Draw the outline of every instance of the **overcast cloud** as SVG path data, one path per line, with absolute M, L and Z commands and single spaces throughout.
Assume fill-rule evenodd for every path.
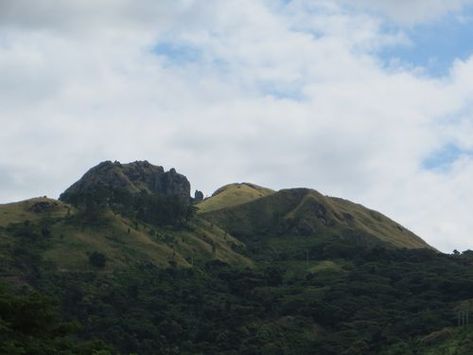
M 384 49 L 415 44 L 403 29 L 453 14 L 460 16 L 470 1 L 361 1 L 356 9 L 346 1 L 299 0 L 289 1 L 252 0 L 160 1 L 69 1 L 37 0 L 34 7 L 26 0 L 3 0 L 0 5 L 0 201 L 5 202 L 45 194 L 56 197 L 90 167 L 105 159 L 124 161 L 144 160 L 183 172 L 195 187 L 209 194 L 223 184 L 235 181 L 250 181 L 274 188 L 305 186 L 330 194 L 354 200 L 384 213 L 403 224 L 443 251 L 473 248 L 472 230 L 473 182 L 473 58 L 454 61 L 444 77 L 432 77 L 422 69 L 379 55 Z

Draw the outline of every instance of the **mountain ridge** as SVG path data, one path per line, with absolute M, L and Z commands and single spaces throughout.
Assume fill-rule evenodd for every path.
M 142 250 L 147 243 L 157 250 L 157 257 L 150 258 L 163 266 L 177 260 L 178 265 L 189 266 L 189 259 L 202 252 L 205 258 L 215 258 L 232 263 L 251 264 L 245 251 L 245 243 L 252 243 L 256 240 L 271 247 L 282 242 L 291 244 L 290 248 L 298 248 L 298 243 L 315 248 L 317 243 L 326 238 L 333 238 L 356 243 L 363 247 L 384 246 L 398 248 L 433 248 L 420 238 L 396 222 L 379 213 L 347 200 L 325 196 L 315 190 L 306 188 L 285 189 L 277 191 L 248 182 L 227 184 L 216 190 L 211 197 L 193 204 L 190 195 L 190 184 L 186 177 L 171 169 L 166 172 L 162 166 L 153 165 L 146 161 L 137 161 L 126 164 L 118 162 L 105 161 L 88 170 L 81 178 L 62 193 L 59 200 L 41 198 L 29 200 L 14 204 L 0 205 L 0 227 L 22 223 L 45 224 L 57 234 L 69 234 L 76 239 L 82 253 L 92 250 L 94 244 L 105 254 L 115 242 L 109 236 L 114 233 L 124 244 L 128 240 L 138 250 Z M 111 232 L 103 232 L 100 224 L 107 225 Z M 87 262 L 83 254 L 79 259 L 82 266 Z M 93 238 L 81 232 L 84 227 Z M 110 235 L 102 242 L 100 235 Z M 126 233 L 138 239 L 127 239 Z M 194 243 L 198 243 L 199 247 L 190 247 Z M 57 244 L 66 243 L 67 238 Z M 68 233 L 61 233 L 61 227 Z
M 187 195 L 171 193 L 152 181 L 166 173 L 164 169 L 131 163 L 138 172 L 134 180 L 116 163 L 107 163 L 75 185 L 76 198 L 57 200 L 41 197 L 0 206 L 0 318 L 9 321 L 0 325 L 9 332 L 0 336 L 0 353 L 36 353 L 40 345 L 45 353 L 67 353 L 139 354 L 236 354 L 386 354 L 443 354 L 446 348 L 472 349 L 467 327 L 455 329 L 455 325 L 465 321 L 473 296 L 473 251 L 449 255 L 438 252 L 413 233 L 380 213 L 348 200 L 326 196 L 313 189 L 298 188 L 275 191 L 249 183 L 228 184 L 202 202 Z M 58 320 L 79 325 L 81 329 L 62 323 L 51 323 L 50 313 L 53 308 L 59 316 Z M 213 209 L 195 211 L 201 203 L 213 204 Z M 48 307 L 43 299 L 52 299 L 55 308 Z
M 99 252 L 108 257 L 109 265 L 124 265 L 133 261 L 129 253 L 136 255 L 137 260 L 145 260 L 164 266 L 171 264 L 184 267 L 192 266 L 195 260 L 207 260 L 216 259 L 230 264 L 251 266 L 253 257 L 260 257 L 248 251 L 258 243 L 258 251 L 287 249 L 296 255 L 302 247 L 316 253 L 321 244 L 334 242 L 349 243 L 365 248 L 380 246 L 392 248 L 433 248 L 420 238 L 396 222 L 379 213 L 347 200 L 325 196 L 315 190 L 306 188 L 285 189 L 277 191 L 248 182 L 227 184 L 218 189 L 208 198 L 193 205 L 190 195 L 190 184 L 186 177 L 171 169 L 166 172 L 162 166 L 153 165 L 146 161 L 137 161 L 127 164 L 105 161 L 90 169 L 56 200 L 43 197 L 15 203 L 0 205 L 0 228 L 4 228 L 8 234 L 40 239 L 43 234 L 50 245 L 41 254 L 62 269 L 87 268 L 87 254 Z
M 334 235 L 339 232 L 341 236 L 346 235 L 353 231 L 358 233 L 357 237 L 368 243 L 379 242 L 395 247 L 418 248 L 433 248 L 415 234 L 378 212 L 367 208 L 361 205 L 344 199 L 325 196 L 315 190 L 307 188 L 297 188 L 293 189 L 285 189 L 243 203 L 202 212 L 201 215 L 235 235 L 256 234 L 260 235 L 269 233 L 278 234 L 285 233 L 304 236 L 322 234 L 326 235 L 329 229 L 333 228 L 336 233 L 328 233 Z

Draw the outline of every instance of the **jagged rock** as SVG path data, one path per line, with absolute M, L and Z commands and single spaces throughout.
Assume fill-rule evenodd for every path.
M 202 191 L 196 190 L 194 194 L 194 200 L 195 202 L 199 202 L 203 200 L 204 199 L 204 195 Z
M 151 164 L 147 161 L 137 161 L 126 164 L 122 164 L 118 162 L 105 161 L 92 168 L 78 181 L 71 186 L 60 196 L 60 200 L 66 201 L 70 201 L 72 196 L 79 194 L 93 193 L 100 189 L 106 189 L 112 191 L 124 191 L 130 193 L 135 193 L 146 192 L 152 194 L 159 194 L 165 196 L 175 196 L 184 201 L 190 201 L 190 184 L 186 177 L 180 174 L 173 168 L 166 172 L 162 166 L 156 166 Z

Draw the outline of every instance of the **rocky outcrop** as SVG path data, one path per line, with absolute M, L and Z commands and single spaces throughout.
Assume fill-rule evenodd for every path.
M 196 190 L 194 194 L 194 202 L 198 202 L 203 201 L 204 197 L 204 195 L 202 191 Z
M 156 166 L 151 164 L 147 161 L 137 161 L 126 164 L 122 164 L 118 162 L 105 161 L 92 168 L 78 181 L 71 186 L 60 196 L 60 200 L 70 202 L 73 196 L 80 194 L 94 193 L 99 190 L 116 191 L 126 192 L 131 194 L 143 192 L 153 194 L 158 194 L 164 196 L 174 196 L 184 201 L 190 201 L 190 184 L 186 177 L 178 173 L 173 168 L 166 172 L 162 166 Z

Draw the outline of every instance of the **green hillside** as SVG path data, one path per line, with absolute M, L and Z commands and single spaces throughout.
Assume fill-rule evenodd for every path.
M 0 206 L 0 251 L 3 255 L 5 269 L 14 270 L 21 258 L 11 259 L 14 252 L 23 249 L 29 254 L 33 253 L 36 258 L 62 272 L 94 269 L 89 260 L 91 253 L 100 253 L 106 257 L 106 266 L 100 270 L 113 270 L 140 263 L 150 263 L 164 267 L 174 264 L 178 266 L 189 267 L 194 263 L 215 259 L 234 265 L 250 266 L 253 262 L 233 250 L 243 247 L 242 243 L 229 235 L 219 228 L 201 219 L 197 218 L 184 227 L 179 228 L 151 225 L 138 220 L 132 220 L 108 210 L 101 211 L 100 216 L 91 223 L 82 216 L 79 210 L 60 201 L 43 198 L 39 198 Z
M 328 197 L 309 189 L 287 189 L 276 192 L 247 183 L 226 185 L 196 207 L 190 196 L 190 184 L 185 176 L 145 162 L 125 164 L 105 162 L 93 168 L 56 200 L 43 197 L 0 206 L 0 354 L 308 354 L 339 355 L 472 354 L 473 348 L 471 328 L 463 324 L 473 318 L 473 252 L 442 254 L 402 226 L 377 212 L 343 199 Z M 459 313 L 463 318 L 459 327 Z
M 64 217 L 74 209 L 71 206 L 56 200 L 50 199 L 46 197 L 39 197 L 19 202 L 4 204 L 0 204 L 0 227 L 4 227 L 14 223 L 22 223 L 26 221 L 35 222 L 46 217 L 51 218 Z
M 232 183 L 224 186 L 215 191 L 210 197 L 197 204 L 200 213 L 204 213 L 238 205 L 249 202 L 274 193 L 273 190 L 249 183 Z
M 269 246 L 282 239 L 287 239 L 287 247 L 292 248 L 328 237 L 333 237 L 343 240 L 351 240 L 362 246 L 384 245 L 388 247 L 411 248 L 431 248 L 423 240 L 397 223 L 377 212 L 346 200 L 324 196 L 314 190 L 306 189 L 286 189 L 246 203 L 231 207 L 202 213 L 202 216 L 223 228 L 233 235 L 246 242 L 254 242 L 258 240 L 266 241 Z

